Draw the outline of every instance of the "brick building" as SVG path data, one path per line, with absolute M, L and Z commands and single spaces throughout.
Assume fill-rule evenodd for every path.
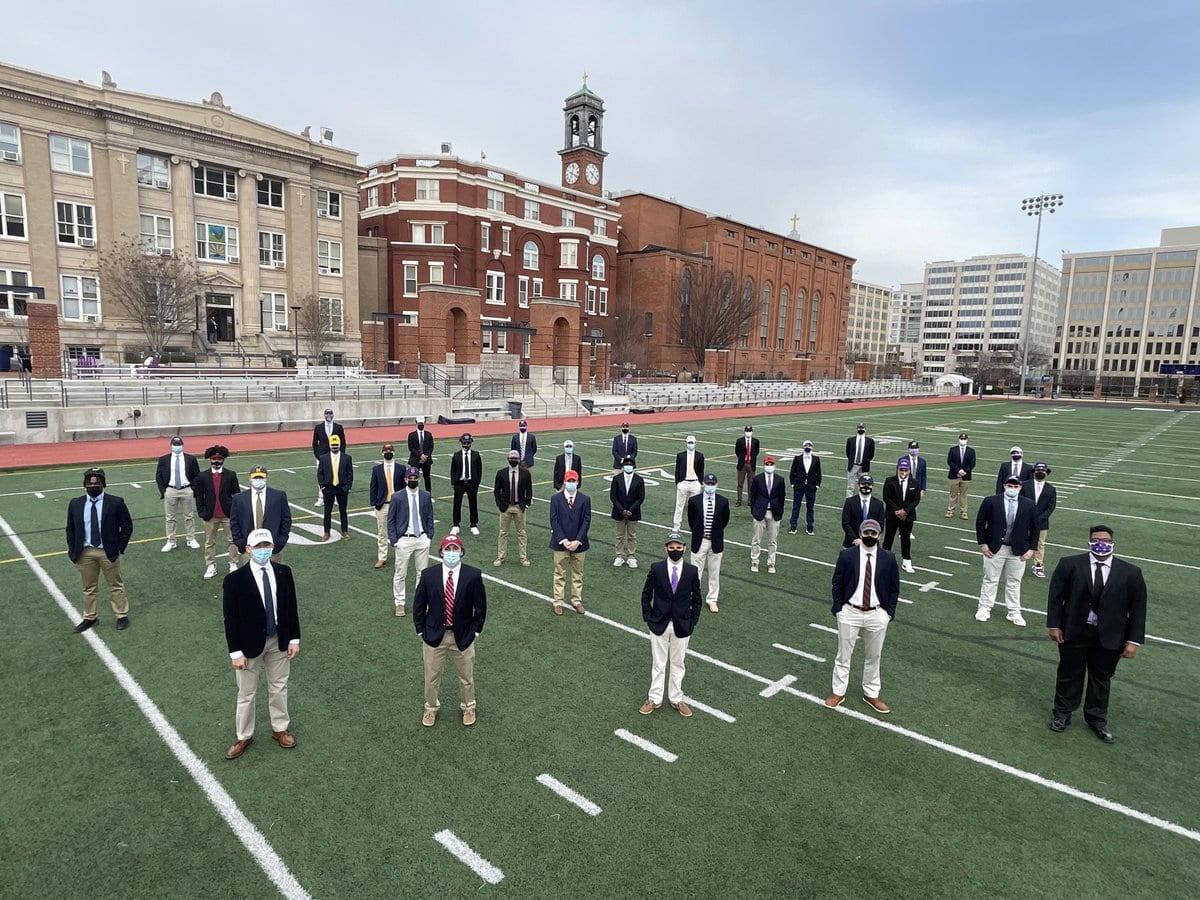
M 846 330 L 854 259 L 801 241 L 796 231 L 784 236 L 641 192 L 619 193 L 621 216 L 617 265 L 618 293 L 614 311 L 627 325 L 620 329 L 623 355 L 640 342 L 639 355 L 649 369 L 672 372 L 695 370 L 695 361 L 680 339 L 679 294 L 685 269 L 704 267 L 731 273 L 742 290 L 754 292 L 756 313 L 730 351 L 729 370 L 733 376 L 780 376 L 802 380 L 844 374 Z

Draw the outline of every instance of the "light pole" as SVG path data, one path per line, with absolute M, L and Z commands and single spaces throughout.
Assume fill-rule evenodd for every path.
M 1035 295 L 1042 215 L 1046 211 L 1053 213 L 1063 205 L 1063 194 L 1043 194 L 1022 200 L 1021 209 L 1029 216 L 1037 216 L 1037 223 L 1032 273 L 1030 277 L 1026 306 L 1028 314 L 1022 313 L 1023 341 L 1020 387 L 1020 396 L 1025 397 L 1030 335 L 1033 325 L 1033 310 Z

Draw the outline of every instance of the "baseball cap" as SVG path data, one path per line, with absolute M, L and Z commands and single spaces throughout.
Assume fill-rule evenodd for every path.
M 412 478 L 414 479 L 420 477 L 420 470 L 414 466 L 408 466 L 405 470 L 405 475 L 406 479 Z
M 775 465 L 775 460 L 773 456 L 769 455 L 765 457 L 764 464 L 769 465 Z
M 1051 470 L 1047 463 L 1043 461 L 1039 461 L 1035 463 L 1033 468 L 1035 472 L 1038 471 L 1043 471 L 1049 474 Z
M 873 485 L 873 477 L 868 474 L 862 474 L 859 478 L 858 483 L 861 485 Z
M 473 436 L 469 433 L 464 433 L 460 438 L 460 443 L 473 443 Z
M 259 477 L 267 477 L 268 471 L 263 465 L 255 465 L 250 469 L 249 476 L 250 478 Z
M 903 457 L 898 460 L 897 465 L 897 469 L 911 470 L 911 465 L 907 458 L 908 457 Z
M 716 475 L 712 473 L 704 475 L 704 484 L 711 485 L 715 485 L 718 483 L 718 479 Z
M 813 447 L 813 442 L 810 440 L 805 440 L 802 445 L 803 448 L 810 449 Z
M 685 543 L 681 533 L 677 531 L 672 531 L 666 536 L 665 544 L 677 543 L 681 544 Z
M 863 521 L 860 526 L 860 534 L 870 530 L 879 533 L 881 529 L 878 521 L 868 518 Z
M 449 534 L 442 539 L 438 550 L 442 552 L 451 547 L 459 549 L 461 551 L 465 549 L 461 537 L 457 534 Z
M 264 543 L 273 545 L 273 537 L 271 531 L 265 528 L 259 528 L 251 531 L 247 538 L 247 546 L 253 547 Z
M 1018 476 L 1010 474 L 1009 476 L 1005 478 L 1005 484 L 1014 484 L 1021 485 L 1021 480 Z
M 572 482 L 577 482 L 579 479 L 578 473 L 573 470 L 570 470 L 565 473 L 564 481 Z
M 336 434 L 334 434 L 329 437 L 329 442 L 331 446 L 340 446 L 341 442 L 341 438 Z

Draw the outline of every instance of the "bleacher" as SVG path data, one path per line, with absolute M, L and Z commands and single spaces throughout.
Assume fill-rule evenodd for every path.
M 777 381 L 741 382 L 726 386 L 705 383 L 627 384 L 630 408 L 662 410 L 698 410 L 748 406 L 748 407 L 913 397 L 934 395 L 934 387 L 918 382 L 892 380 L 865 382 L 847 379 L 829 379 L 809 382 Z

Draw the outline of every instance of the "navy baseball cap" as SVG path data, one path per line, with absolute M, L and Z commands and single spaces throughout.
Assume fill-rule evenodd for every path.
M 704 475 L 704 484 L 711 485 L 715 485 L 718 483 L 718 479 L 716 475 L 712 473 Z
M 420 470 L 414 466 L 408 466 L 405 471 L 405 475 L 406 479 L 415 479 L 420 477 Z

